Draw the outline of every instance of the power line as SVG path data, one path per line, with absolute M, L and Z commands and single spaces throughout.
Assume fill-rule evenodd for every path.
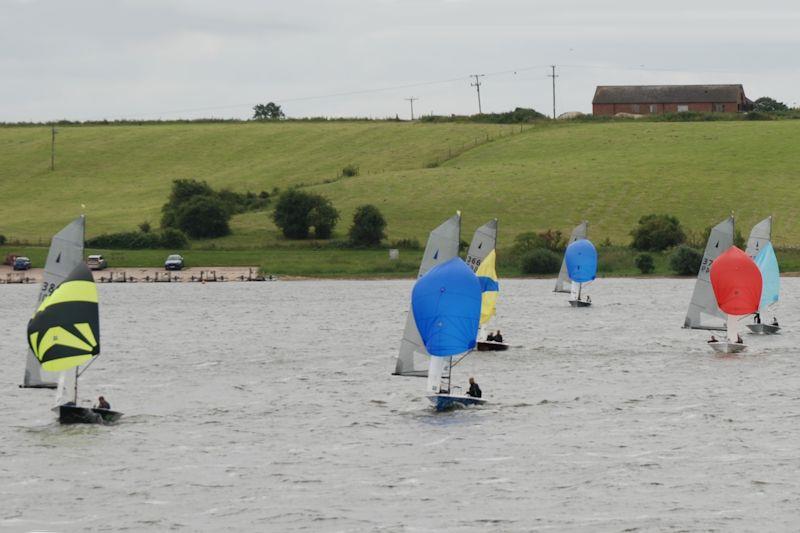
M 410 102 L 411 115 L 411 119 L 413 122 L 414 118 L 414 110 L 413 103 L 415 100 L 419 100 L 419 98 L 415 97 L 409 97 L 404 99 Z
M 485 74 L 474 74 L 469 76 L 474 78 L 475 82 L 470 84 L 471 86 L 476 87 L 477 95 L 478 102 L 479 114 L 482 114 L 481 102 L 480 91 L 481 82 L 478 78 L 486 76 Z
M 556 120 L 556 94 L 555 79 L 559 76 L 555 74 L 556 65 L 550 65 L 551 69 L 552 69 L 552 73 L 547 76 L 552 78 L 552 89 L 553 111 L 553 119 Z

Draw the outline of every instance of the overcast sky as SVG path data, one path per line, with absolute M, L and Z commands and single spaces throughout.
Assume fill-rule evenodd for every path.
M 555 0 L 548 2 L 527 0 L 0 0 L 0 121 L 38 121 L 55 119 L 249 117 L 254 103 L 276 101 L 289 116 L 409 116 L 407 97 L 414 96 L 416 113 L 477 113 L 477 98 L 468 75 L 481 73 L 483 112 L 530 106 L 549 114 L 553 110 L 549 64 L 557 65 L 557 111 L 590 111 L 594 87 L 601 84 L 742 83 L 751 99 L 768 94 L 791 105 L 800 105 L 800 4 L 795 0 L 730 1 Z

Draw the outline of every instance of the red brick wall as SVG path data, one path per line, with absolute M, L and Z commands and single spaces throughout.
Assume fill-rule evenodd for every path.
M 612 116 L 618 113 L 640 114 L 644 115 L 651 114 L 650 107 L 651 104 L 638 104 L 638 110 L 635 104 L 593 104 L 593 114 L 600 116 Z M 692 103 L 687 105 L 690 112 L 710 113 L 714 111 L 714 105 L 711 103 Z M 678 104 L 652 104 L 656 106 L 653 114 L 674 113 L 678 111 Z M 724 102 L 724 112 L 729 113 L 734 113 L 738 111 L 738 106 L 736 102 Z

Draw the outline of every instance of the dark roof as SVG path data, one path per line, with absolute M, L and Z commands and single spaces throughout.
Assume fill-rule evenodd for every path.
M 740 102 L 739 94 L 743 94 L 743 87 L 740 83 L 735 85 L 657 85 L 635 86 L 597 86 L 593 100 L 593 104 L 678 103 L 725 102 Z

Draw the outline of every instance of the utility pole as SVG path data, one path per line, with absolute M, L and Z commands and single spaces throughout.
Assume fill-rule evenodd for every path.
M 57 131 L 54 125 L 51 129 L 51 171 L 55 171 L 55 143 L 56 135 Z
M 414 113 L 413 102 L 419 99 L 420 98 L 414 97 L 404 99 L 410 102 L 411 112 L 411 119 L 413 122 L 414 118 Z
M 556 120 L 556 99 L 555 78 L 559 76 L 555 74 L 556 65 L 551 65 L 552 73 L 547 76 L 552 78 L 552 86 L 553 108 L 553 119 Z
M 480 91 L 481 82 L 480 82 L 479 78 L 485 76 L 484 74 L 474 74 L 469 76 L 475 78 L 475 82 L 470 85 L 476 87 L 477 93 L 479 112 L 479 114 L 482 114 Z

